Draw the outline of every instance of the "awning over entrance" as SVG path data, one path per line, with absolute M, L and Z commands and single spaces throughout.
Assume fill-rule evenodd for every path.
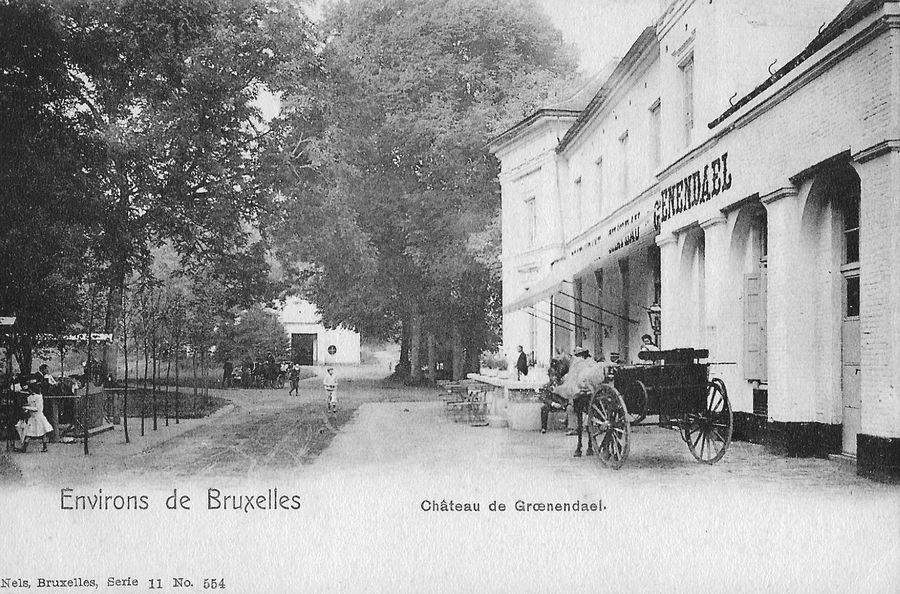
M 572 244 L 567 251 L 566 266 L 568 278 L 573 278 L 581 274 L 586 270 L 601 265 L 606 259 L 622 257 L 638 247 L 644 247 L 651 244 L 658 233 L 654 223 L 654 209 L 656 194 L 649 193 L 610 217 L 583 240 Z
M 564 290 L 563 283 L 601 265 L 608 259 L 619 258 L 640 247 L 645 247 L 652 244 L 658 232 L 654 224 L 654 214 L 655 194 L 650 193 L 626 206 L 597 226 L 585 237 L 569 246 L 565 258 L 554 263 L 550 273 L 538 279 L 521 294 L 503 307 L 503 313 L 511 313 L 545 300 Z
M 563 262 L 559 262 L 553 268 L 549 274 L 537 279 L 532 286 L 526 287 L 525 291 L 510 302 L 505 304 L 503 308 L 503 313 L 511 313 L 533 305 L 549 298 L 561 290 L 565 278 L 563 270 L 564 269 Z

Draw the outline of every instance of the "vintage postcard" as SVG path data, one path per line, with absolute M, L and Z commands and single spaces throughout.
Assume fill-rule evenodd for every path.
M 0 592 L 273 592 L 899 592 L 900 583 L 900 116 L 900 3 L 892 0 L 214 0 L 0 0 L 0 522 Z

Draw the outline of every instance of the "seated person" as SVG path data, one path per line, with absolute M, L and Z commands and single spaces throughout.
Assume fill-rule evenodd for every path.
M 653 337 L 648 334 L 644 334 L 641 338 L 642 340 L 642 344 L 639 352 L 645 352 L 654 351 L 658 352 L 660 349 L 653 341 Z M 639 359 L 638 364 L 652 364 L 652 361 L 645 360 Z
M 50 372 L 47 364 L 43 364 L 39 366 L 39 373 L 43 380 L 49 385 L 53 386 L 57 385 L 57 382 Z
M 641 351 L 660 351 L 660 348 L 653 342 L 653 338 L 650 334 L 645 334 L 641 337 L 642 341 Z
M 18 452 L 25 453 L 27 449 L 27 439 L 32 438 L 40 438 L 42 445 L 42 452 L 47 452 L 46 435 L 54 429 L 43 413 L 42 383 L 35 380 L 27 385 L 30 391 L 26 404 L 23 408 L 28 414 L 27 418 L 21 420 L 15 425 L 21 444 L 21 448 L 14 448 Z

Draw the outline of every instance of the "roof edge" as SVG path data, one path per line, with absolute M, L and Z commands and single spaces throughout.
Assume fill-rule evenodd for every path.
M 654 48 L 658 49 L 658 43 L 655 26 L 648 26 L 643 30 L 622 59 L 616 66 L 604 84 L 567 132 L 556 148 L 558 154 L 564 152 L 569 145 L 579 136 L 581 131 L 595 114 L 605 105 L 608 98 L 612 95 L 612 91 L 624 80 L 632 69 L 646 56 L 648 51 Z

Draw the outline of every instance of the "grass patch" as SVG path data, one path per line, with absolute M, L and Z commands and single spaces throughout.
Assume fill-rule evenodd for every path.
M 152 391 L 139 388 L 131 388 L 128 392 L 128 400 L 127 417 L 136 417 L 152 417 L 155 404 L 157 417 L 165 417 L 176 418 L 176 412 L 178 417 L 184 419 L 204 418 L 229 403 L 227 399 L 215 396 L 204 397 L 200 393 L 195 398 L 194 393 L 170 390 L 167 396 L 164 389 L 156 391 L 155 403 Z
M 13 463 L 8 454 L 2 453 L 4 454 L 0 454 L 0 483 L 10 483 L 22 481 L 22 471 Z

